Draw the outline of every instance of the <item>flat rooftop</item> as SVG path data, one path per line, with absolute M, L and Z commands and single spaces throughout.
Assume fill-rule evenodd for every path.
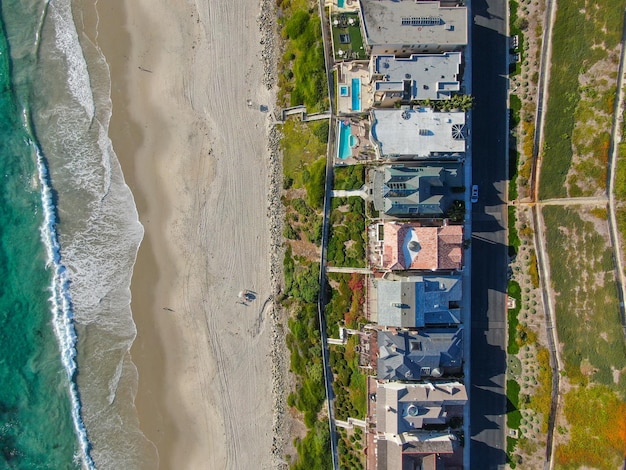
M 463 7 L 442 7 L 438 1 L 390 0 L 361 0 L 361 5 L 368 45 L 401 44 L 467 45 L 467 9 Z
M 381 109 L 373 110 L 373 120 L 371 129 L 372 139 L 379 147 L 380 156 L 412 156 L 427 157 L 434 153 L 452 154 L 465 152 L 465 139 L 463 133 L 463 127 L 465 123 L 465 112 L 435 112 L 428 107 L 408 110 L 396 109 Z
M 414 54 L 407 58 L 397 58 L 391 55 L 382 55 L 374 57 L 374 73 L 382 76 L 384 80 L 378 80 L 375 85 L 377 91 L 404 91 L 404 86 L 407 80 L 410 84 L 410 94 L 407 98 L 411 100 L 440 99 L 445 99 L 450 97 L 451 92 L 460 90 L 460 84 L 458 80 L 459 71 L 463 55 L 459 52 L 446 52 L 441 54 Z

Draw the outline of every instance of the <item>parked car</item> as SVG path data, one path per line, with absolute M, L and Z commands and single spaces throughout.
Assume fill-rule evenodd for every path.
M 471 189 L 471 203 L 477 203 L 479 198 L 479 189 L 478 185 L 473 185 Z

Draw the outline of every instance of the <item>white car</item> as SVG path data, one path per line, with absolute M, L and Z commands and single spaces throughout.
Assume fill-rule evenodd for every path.
M 471 199 L 470 197 L 471 203 L 477 203 L 479 198 L 479 189 L 478 185 L 473 185 L 471 189 Z

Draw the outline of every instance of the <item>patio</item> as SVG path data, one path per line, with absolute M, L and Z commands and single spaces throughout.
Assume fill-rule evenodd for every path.
M 370 82 L 369 63 L 364 61 L 352 61 L 337 64 L 337 114 L 349 114 L 367 112 L 373 105 L 373 88 Z M 358 89 L 354 89 L 353 80 L 358 80 L 359 84 Z M 357 100 L 357 109 L 354 109 L 355 99 Z M 355 98 L 354 93 L 358 93 L 358 97 Z
M 365 52 L 358 13 L 354 12 L 333 13 L 330 20 L 332 33 L 334 61 L 353 60 L 364 60 L 368 57 Z

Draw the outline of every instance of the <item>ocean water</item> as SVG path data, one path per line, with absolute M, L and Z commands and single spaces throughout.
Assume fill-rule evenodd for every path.
M 126 185 L 107 132 L 111 111 L 109 70 L 104 56 L 75 26 L 70 0 L 1 0 L 0 5 L 0 274 L 0 468 L 33 469 L 109 468 L 114 469 L 156 468 L 158 459 L 154 446 L 139 431 L 134 402 L 138 375 L 128 352 L 136 333 L 130 310 L 130 278 L 143 232 L 130 190 Z

